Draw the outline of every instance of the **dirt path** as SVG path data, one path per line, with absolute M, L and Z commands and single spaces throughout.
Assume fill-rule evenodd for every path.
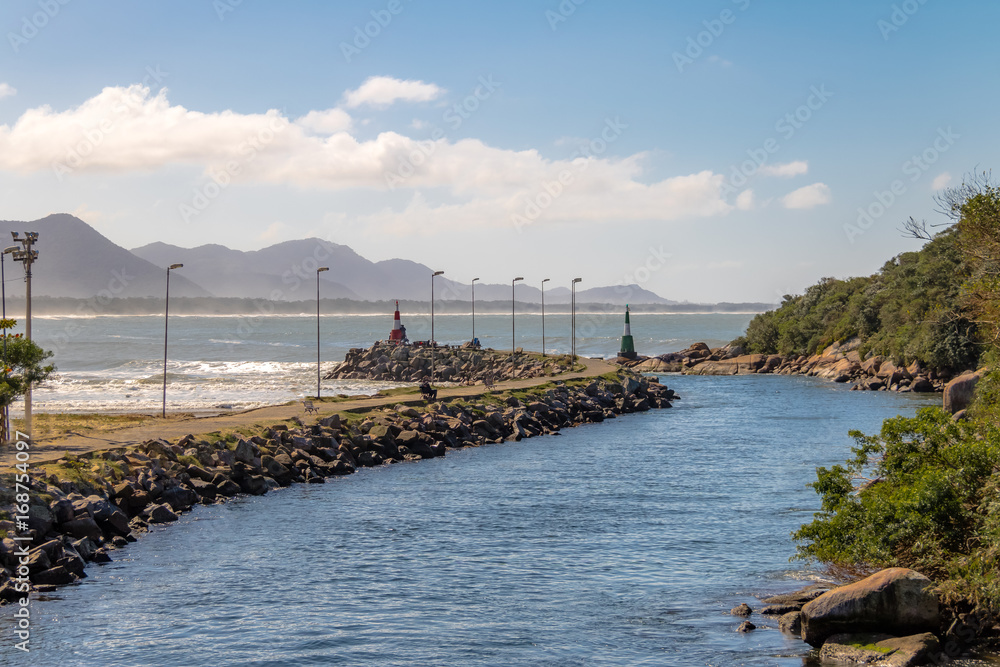
M 196 436 L 243 427 L 267 426 L 296 416 L 307 420 L 301 401 L 290 405 L 269 406 L 242 412 L 209 417 L 159 420 L 140 426 L 90 434 L 72 434 L 37 440 L 31 449 L 31 464 L 57 459 L 68 453 L 77 454 L 141 443 L 153 439 L 177 440 L 189 434 Z M 408 395 L 377 397 L 325 403 L 315 402 L 318 414 L 308 416 L 311 421 L 338 412 L 369 409 L 386 405 L 425 403 L 418 394 Z M 525 388 L 560 380 L 597 376 L 616 371 L 620 367 L 602 360 L 579 358 L 586 370 L 554 376 L 497 382 L 494 389 L 503 390 Z M 438 398 L 479 396 L 487 392 L 483 385 L 442 387 L 438 391 Z M 0 470 L 8 469 L 14 462 L 14 451 L 7 447 L 0 455 Z

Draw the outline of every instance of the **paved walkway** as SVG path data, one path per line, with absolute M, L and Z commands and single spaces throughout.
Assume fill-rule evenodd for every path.
M 65 453 L 77 454 L 137 444 L 153 439 L 177 440 L 189 434 L 197 436 L 244 427 L 264 427 L 297 416 L 305 420 L 306 416 L 301 401 L 290 405 L 269 406 L 243 412 L 207 417 L 152 422 L 145 425 L 85 435 L 73 434 L 37 440 L 31 449 L 31 464 L 62 458 Z M 425 403 L 418 394 L 397 395 L 330 402 L 314 402 L 319 414 L 309 415 L 309 419 L 318 419 L 338 412 L 370 409 L 387 405 Z M 586 370 L 558 375 L 501 382 L 496 383 L 495 389 L 504 390 L 530 387 L 558 380 L 598 376 L 621 369 L 617 365 L 598 359 L 578 358 Z M 438 398 L 482 396 L 488 390 L 482 385 L 469 386 L 439 387 Z M 8 469 L 14 464 L 14 450 L 7 448 L 0 455 L 0 470 Z

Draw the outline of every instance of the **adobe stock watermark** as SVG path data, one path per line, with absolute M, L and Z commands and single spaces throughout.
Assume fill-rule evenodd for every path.
M 586 0 L 562 0 L 555 10 L 546 10 L 545 17 L 549 24 L 552 31 L 555 32 L 560 24 L 565 22 L 576 12 L 578 7 L 586 2 Z
M 340 50 L 348 64 L 372 44 L 373 40 L 379 37 L 386 28 L 393 22 L 394 18 L 406 10 L 402 0 L 389 0 L 384 9 L 371 10 L 372 20 L 360 25 L 355 25 L 353 38 L 350 42 L 341 41 L 339 45 Z M 409 3 L 413 0 L 405 0 Z
M 624 275 L 621 281 L 615 287 L 615 293 L 621 295 L 626 302 L 631 301 L 636 294 L 636 288 L 642 289 L 652 278 L 654 274 L 666 267 L 667 261 L 673 257 L 672 253 L 665 252 L 662 246 L 657 247 L 649 246 L 646 259 L 629 272 Z M 595 335 L 613 321 L 620 321 L 622 314 L 620 309 L 616 308 L 609 311 L 578 314 L 577 333 L 578 338 L 586 339 Z
M 511 220 L 516 230 L 520 233 L 524 227 L 533 224 L 574 182 L 577 176 L 586 171 L 590 165 L 591 158 L 596 158 L 606 153 L 610 145 L 616 142 L 629 126 L 622 122 L 618 116 L 613 119 L 607 118 L 599 135 L 581 144 L 570 157 L 570 166 L 561 170 L 552 181 L 543 181 L 539 192 L 529 197 L 521 212 L 512 214 Z
M 732 167 L 730 173 L 721 189 L 722 194 L 727 196 L 735 194 L 747 184 L 767 163 L 770 158 L 781 150 L 783 141 L 790 141 L 827 103 L 835 94 L 828 89 L 825 84 L 811 86 L 805 102 L 777 119 L 774 126 L 777 136 L 768 137 L 759 147 L 746 150 L 749 159 Z
M 215 11 L 220 22 L 225 20 L 227 14 L 233 12 L 242 4 L 243 0 L 213 0 L 213 8 Z
M 255 160 L 260 152 L 273 142 L 278 135 L 289 126 L 289 121 L 282 116 L 271 115 L 268 119 L 267 125 L 262 129 L 239 144 L 236 151 L 240 158 L 228 160 L 223 167 L 209 169 L 209 180 L 193 190 L 190 201 L 180 203 L 178 209 L 179 215 L 185 223 L 189 223 L 208 208 L 232 183 L 234 178 L 240 174 L 246 166 Z
M 75 144 L 67 148 L 66 155 L 60 160 L 53 161 L 52 168 L 58 181 L 62 182 L 64 178 L 85 164 L 87 158 L 112 134 L 118 129 L 120 121 L 134 110 L 141 107 L 147 97 L 129 91 L 118 104 L 114 105 L 111 110 L 113 115 L 102 119 L 94 126 L 83 130 L 83 138 Z M 161 70 L 159 63 L 154 67 L 148 65 L 145 69 L 146 73 L 141 82 L 143 89 L 151 89 L 154 83 L 160 87 L 169 73 Z
M 884 41 L 888 42 L 892 34 L 899 31 L 929 0 L 905 0 L 898 4 L 893 4 L 891 8 L 892 10 L 888 18 L 878 19 L 876 26 L 882 35 Z
M 7 37 L 12 49 L 16 54 L 33 39 L 59 14 L 64 6 L 68 5 L 71 0 L 39 0 L 37 4 L 39 11 L 22 17 L 20 30 L 16 33 L 12 31 L 8 32 Z
M 416 141 L 415 146 L 411 151 L 399 159 L 396 170 L 383 172 L 388 190 L 393 191 L 413 175 L 433 157 L 440 147 L 439 142 L 447 137 L 447 132 L 439 125 L 432 130 L 430 139 Z M 478 77 L 478 84 L 470 94 L 444 111 L 441 118 L 442 122 L 448 125 L 451 131 L 456 131 L 501 87 L 502 83 L 494 80 L 493 74 Z
M 105 314 L 107 307 L 115 298 L 119 298 L 136 277 L 128 273 L 127 267 L 123 267 L 119 270 L 111 270 L 111 277 L 104 288 L 78 306 L 75 313 L 77 317 L 95 317 Z M 45 339 L 45 346 L 57 355 L 68 347 L 77 336 L 84 332 L 84 328 L 75 320 L 71 319 L 65 323 L 61 331 L 49 334 Z
M 305 255 L 300 261 L 292 263 L 281 275 L 282 282 L 288 289 L 275 289 L 270 292 L 269 299 L 256 299 L 253 304 L 257 314 L 242 315 L 237 321 L 235 332 L 236 337 L 240 343 L 249 338 L 263 326 L 266 319 L 274 315 L 275 309 L 273 302 L 284 300 L 304 286 L 313 287 L 317 278 L 317 269 L 324 264 L 328 264 L 327 260 L 331 257 L 334 243 L 325 239 L 318 239 L 311 252 Z M 230 351 L 235 350 L 236 342 L 229 342 Z
M 902 179 L 894 179 L 885 190 L 876 190 L 873 194 L 873 201 L 866 206 L 857 208 L 858 215 L 855 222 L 843 224 L 843 228 L 848 241 L 852 244 L 886 214 L 896 201 L 908 191 L 907 183 Z M 936 137 L 930 146 L 905 161 L 901 166 L 902 176 L 907 176 L 910 183 L 915 183 L 962 137 L 949 128 L 938 128 Z
M 731 9 L 726 9 L 721 11 L 717 18 L 701 22 L 705 29 L 692 36 L 688 37 L 686 46 L 683 51 L 676 51 L 671 55 L 679 73 L 683 73 L 685 68 L 695 63 L 724 33 L 727 27 L 736 22 L 738 14 Z M 745 11 L 751 6 L 751 0 L 731 0 L 732 4 L 736 5 L 740 11 Z

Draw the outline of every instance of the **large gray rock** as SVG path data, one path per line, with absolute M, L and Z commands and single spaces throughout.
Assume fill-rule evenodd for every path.
M 938 631 L 940 622 L 938 600 L 932 589 L 933 583 L 922 574 L 906 568 L 890 568 L 879 572 L 861 581 L 829 591 L 802 607 L 802 639 L 813 646 L 820 646 L 831 635 L 842 633 L 873 632 L 885 632 L 897 635 L 905 635 Z
M 943 393 L 943 409 L 952 414 L 968 408 L 973 400 L 975 388 L 982 376 L 981 372 L 974 372 L 970 371 L 955 378 L 946 384 Z
M 177 514 L 171 510 L 170 506 L 164 503 L 150 506 L 145 513 L 150 523 L 164 523 L 177 521 L 179 518 Z

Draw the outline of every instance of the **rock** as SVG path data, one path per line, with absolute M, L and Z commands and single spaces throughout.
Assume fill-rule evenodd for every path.
M 935 390 L 933 383 L 925 377 L 921 376 L 916 376 L 910 386 L 911 391 L 923 393 L 932 392 Z
M 779 631 L 797 636 L 801 635 L 801 611 L 794 611 L 782 615 L 779 621 Z
M 943 407 L 945 411 L 953 414 L 969 407 L 973 400 L 975 388 L 982 376 L 982 372 L 966 372 L 945 384 L 943 395 Z
M 773 596 L 763 599 L 762 602 L 768 605 L 796 605 L 799 607 L 815 599 L 821 595 L 831 590 L 831 586 L 824 584 L 814 584 L 790 593 Z
M 74 516 L 72 502 L 66 499 L 60 499 L 52 502 L 49 507 L 53 517 L 54 521 L 58 524 L 64 523 L 73 520 Z
M 62 525 L 62 531 L 71 535 L 76 538 L 89 538 L 97 542 L 103 538 L 103 533 L 93 518 L 88 517 L 77 519 L 67 522 Z
M 892 649 L 878 649 L 866 648 L 876 646 L 876 642 L 893 638 L 889 635 L 883 634 L 863 634 L 859 633 L 851 634 L 842 633 L 831 636 L 823 643 L 820 653 L 820 661 L 831 661 L 841 663 L 851 663 L 876 665 L 887 667 L 887 660 Z
M 932 582 L 922 574 L 906 568 L 890 568 L 879 572 L 861 581 L 829 591 L 802 607 L 802 639 L 813 646 L 819 646 L 831 635 L 848 632 L 882 631 L 902 635 L 937 631 L 940 623 L 938 599 L 932 591 Z
M 255 445 L 248 441 L 241 439 L 237 443 L 234 455 L 236 460 L 252 466 L 258 450 Z
M 39 585 L 65 585 L 76 581 L 76 576 L 60 565 L 35 574 L 32 578 L 32 582 Z
M 744 633 L 750 632 L 756 629 L 755 625 L 749 621 L 745 621 L 737 628 L 737 632 Z
M 760 613 L 763 615 L 781 616 L 793 612 L 801 610 L 801 605 L 789 604 L 785 604 L 783 605 L 770 605 L 763 608 Z
M 884 640 L 876 643 L 876 647 L 892 649 L 896 652 L 891 654 L 889 661 L 893 667 L 915 667 L 926 663 L 930 657 L 940 655 L 941 649 L 940 643 L 935 635 L 931 633 L 924 633 L 920 634 Z
M 171 510 L 170 506 L 164 503 L 150 506 L 144 513 L 147 516 L 150 523 L 164 523 L 177 521 L 179 518 L 177 514 Z
M 730 610 L 730 614 L 735 616 L 739 616 L 746 617 L 750 616 L 753 612 L 752 608 L 746 603 L 743 603 L 738 606 Z

